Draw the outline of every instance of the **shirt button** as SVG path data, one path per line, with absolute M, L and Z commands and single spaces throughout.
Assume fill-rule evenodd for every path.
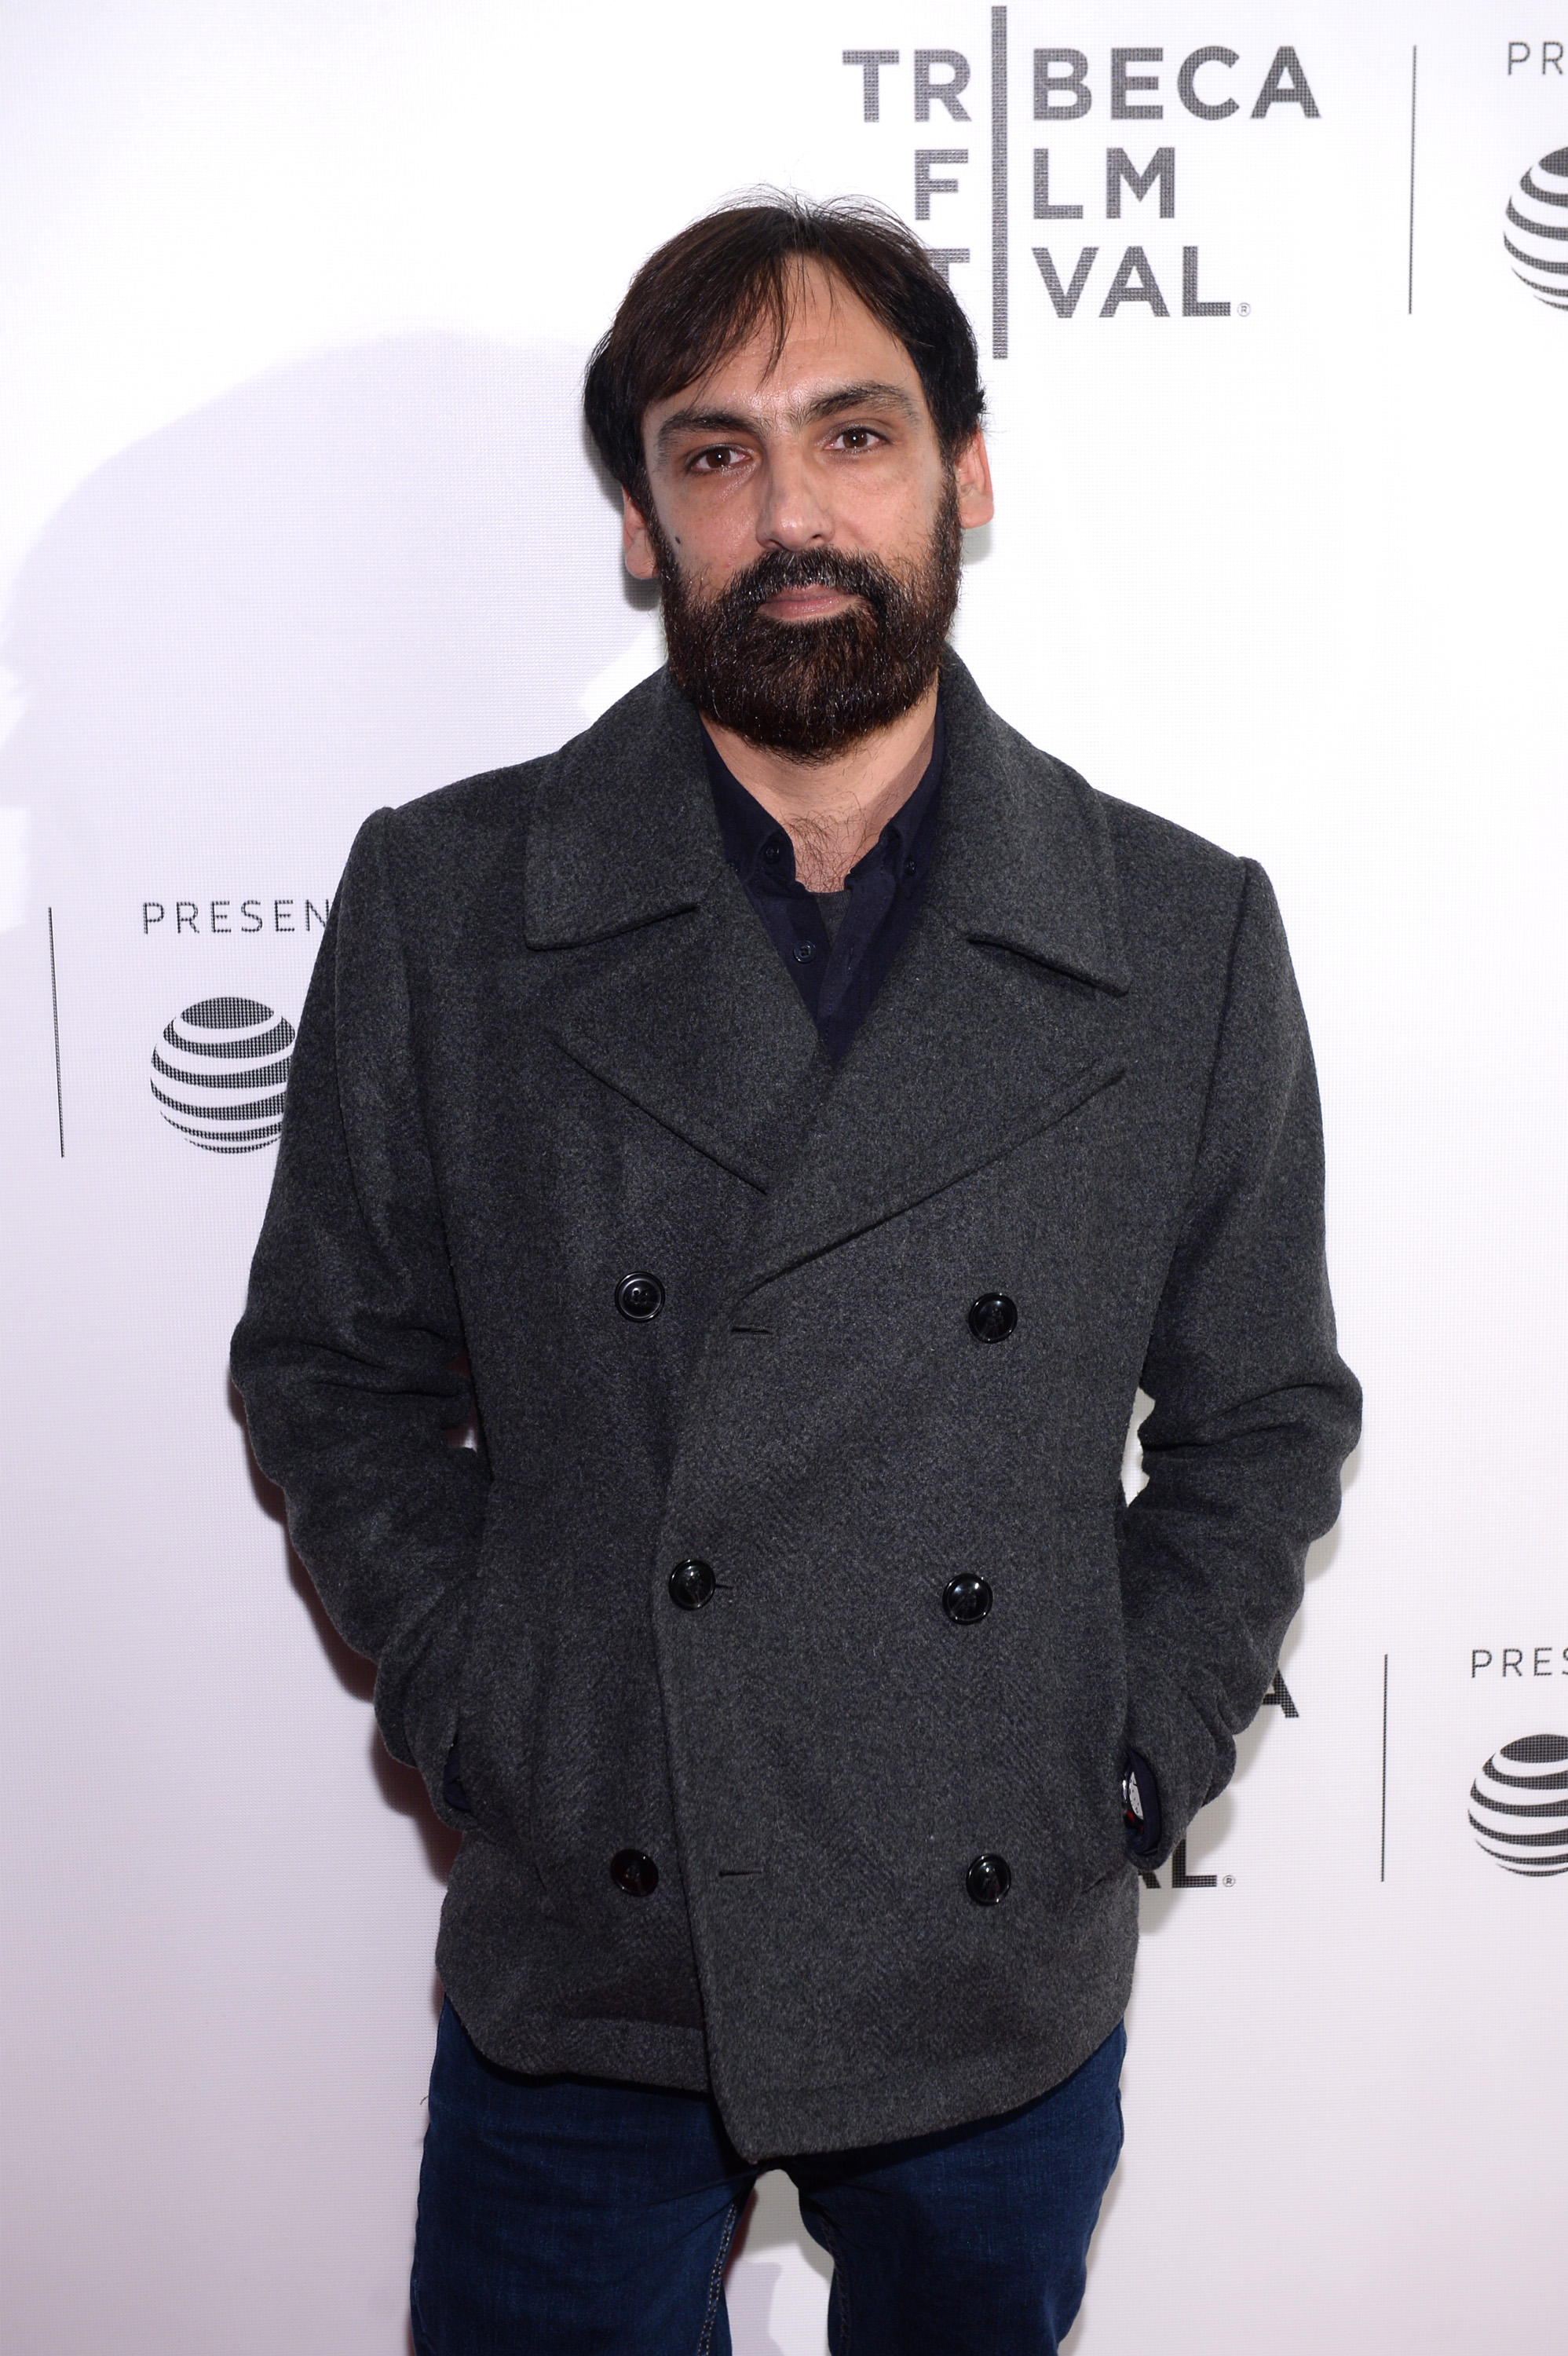
M 797 940 L 795 946 L 794 954 L 796 960 L 804 963 L 808 961 L 816 955 L 816 944 L 810 939 Z
M 783 845 L 775 840 L 764 844 L 762 854 L 764 862 L 771 865 L 778 862 L 783 855 Z
M 904 861 L 903 873 L 906 878 L 913 879 L 917 873 L 917 861 L 912 856 Z

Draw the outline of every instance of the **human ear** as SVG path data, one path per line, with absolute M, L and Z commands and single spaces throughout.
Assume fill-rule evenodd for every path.
M 971 529 L 989 523 L 994 514 L 994 500 L 988 456 L 983 433 L 977 428 L 955 458 L 954 474 L 961 528 Z
M 627 491 L 623 487 L 623 547 L 625 568 L 637 580 L 650 580 L 657 577 L 659 568 L 646 518 Z

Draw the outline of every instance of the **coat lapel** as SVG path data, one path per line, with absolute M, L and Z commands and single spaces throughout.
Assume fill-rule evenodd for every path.
M 939 839 L 926 905 L 904 951 L 827 1091 L 788 1179 L 776 1189 L 760 1230 L 752 1282 L 762 1282 L 940 1192 L 1062 1118 L 1120 1076 L 1118 1001 L 1128 988 L 1110 844 L 1098 801 L 1084 784 L 997 722 L 956 659 L 950 659 L 943 681 L 948 739 Z
M 725 869 L 705 905 L 610 945 L 592 975 L 559 1002 L 546 1024 L 560 1047 L 586 1070 L 728 1171 L 764 1192 L 775 1173 L 772 1137 L 780 1103 L 808 1078 L 822 1054 L 810 1016 L 737 880 Z
M 530 951 L 593 951 L 570 959 L 546 1023 L 557 1044 L 582 1067 L 728 1171 L 761 1191 L 770 1184 L 779 1105 L 809 1081 L 821 1055 L 813 1023 L 738 881 L 724 861 L 696 714 L 660 672 L 563 750 L 543 783 L 529 826 L 524 930 Z
M 752 1281 L 761 1281 L 939 1192 L 1062 1117 L 1118 1077 L 1116 1001 L 1128 987 L 1109 839 L 1099 802 L 1083 782 L 998 722 L 955 657 L 943 674 L 948 744 L 938 842 L 925 908 L 842 1066 L 830 1076 L 802 1000 L 723 856 L 695 712 L 660 672 L 557 755 L 541 787 L 529 827 L 524 928 L 530 951 L 593 951 L 567 959 L 546 1023 L 563 1051 L 599 1079 L 763 1195 Z
M 775 1193 L 749 1276 L 752 1285 L 777 1276 L 953 1185 L 1062 1118 L 1123 1075 L 1113 1044 L 1077 1003 L 1065 1010 L 1028 977 L 987 966 L 983 954 L 928 911 L 822 1101 L 793 1172 Z

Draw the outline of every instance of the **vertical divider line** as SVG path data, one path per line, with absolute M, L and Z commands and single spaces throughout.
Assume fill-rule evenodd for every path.
M 65 1157 L 63 1125 L 63 1099 L 59 1012 L 58 984 L 53 910 L 50 905 L 48 914 L 54 1050 L 57 1087 L 57 1112 L 60 1159 Z
M 1416 115 L 1417 48 L 1413 44 L 1411 77 L 1411 111 L 1407 268 L 1407 316 L 1413 314 L 1413 252 L 1415 209 Z
M 998 359 L 1008 356 L 1008 97 L 1007 6 L 997 5 L 991 9 L 991 113 L 992 251 L 992 357 Z
M 1386 1881 L 1386 1840 L 1387 1820 L 1389 1695 L 1389 1656 L 1386 1652 L 1383 1657 L 1381 1828 L 1380 1844 L 1380 1883 Z

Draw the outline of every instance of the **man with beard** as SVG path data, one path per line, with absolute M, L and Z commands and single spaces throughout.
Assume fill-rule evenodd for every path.
M 1324 1267 L 1320 1131 L 1310 1055 L 1276 909 L 1262 871 L 1090 787 L 997 719 L 948 646 L 962 533 L 992 511 L 975 345 L 962 311 L 916 240 L 873 207 L 776 201 L 729 208 L 677 236 L 640 271 L 587 375 L 588 423 L 624 493 L 625 562 L 662 584 L 669 665 L 559 754 L 377 815 L 356 841 L 306 1002 L 272 1200 L 233 1358 L 261 1465 L 285 1489 L 293 1540 L 347 1642 L 377 1659 L 379 1725 L 461 1835 L 437 1954 L 446 1993 L 431 2090 L 412 2290 L 422 2356 L 726 2350 L 725 2253 L 762 2165 L 786 2166 L 834 2268 L 829 2343 L 861 2356 L 1054 2351 L 1081 2301 L 1087 2245 L 1121 2140 L 1118 2085 L 1139 1886 L 1227 1778 L 1299 1600 L 1307 1544 L 1332 1522 L 1359 1394 L 1337 1354 Z M 1139 1383 L 1147 1486 L 1127 1507 L 1118 1476 Z

